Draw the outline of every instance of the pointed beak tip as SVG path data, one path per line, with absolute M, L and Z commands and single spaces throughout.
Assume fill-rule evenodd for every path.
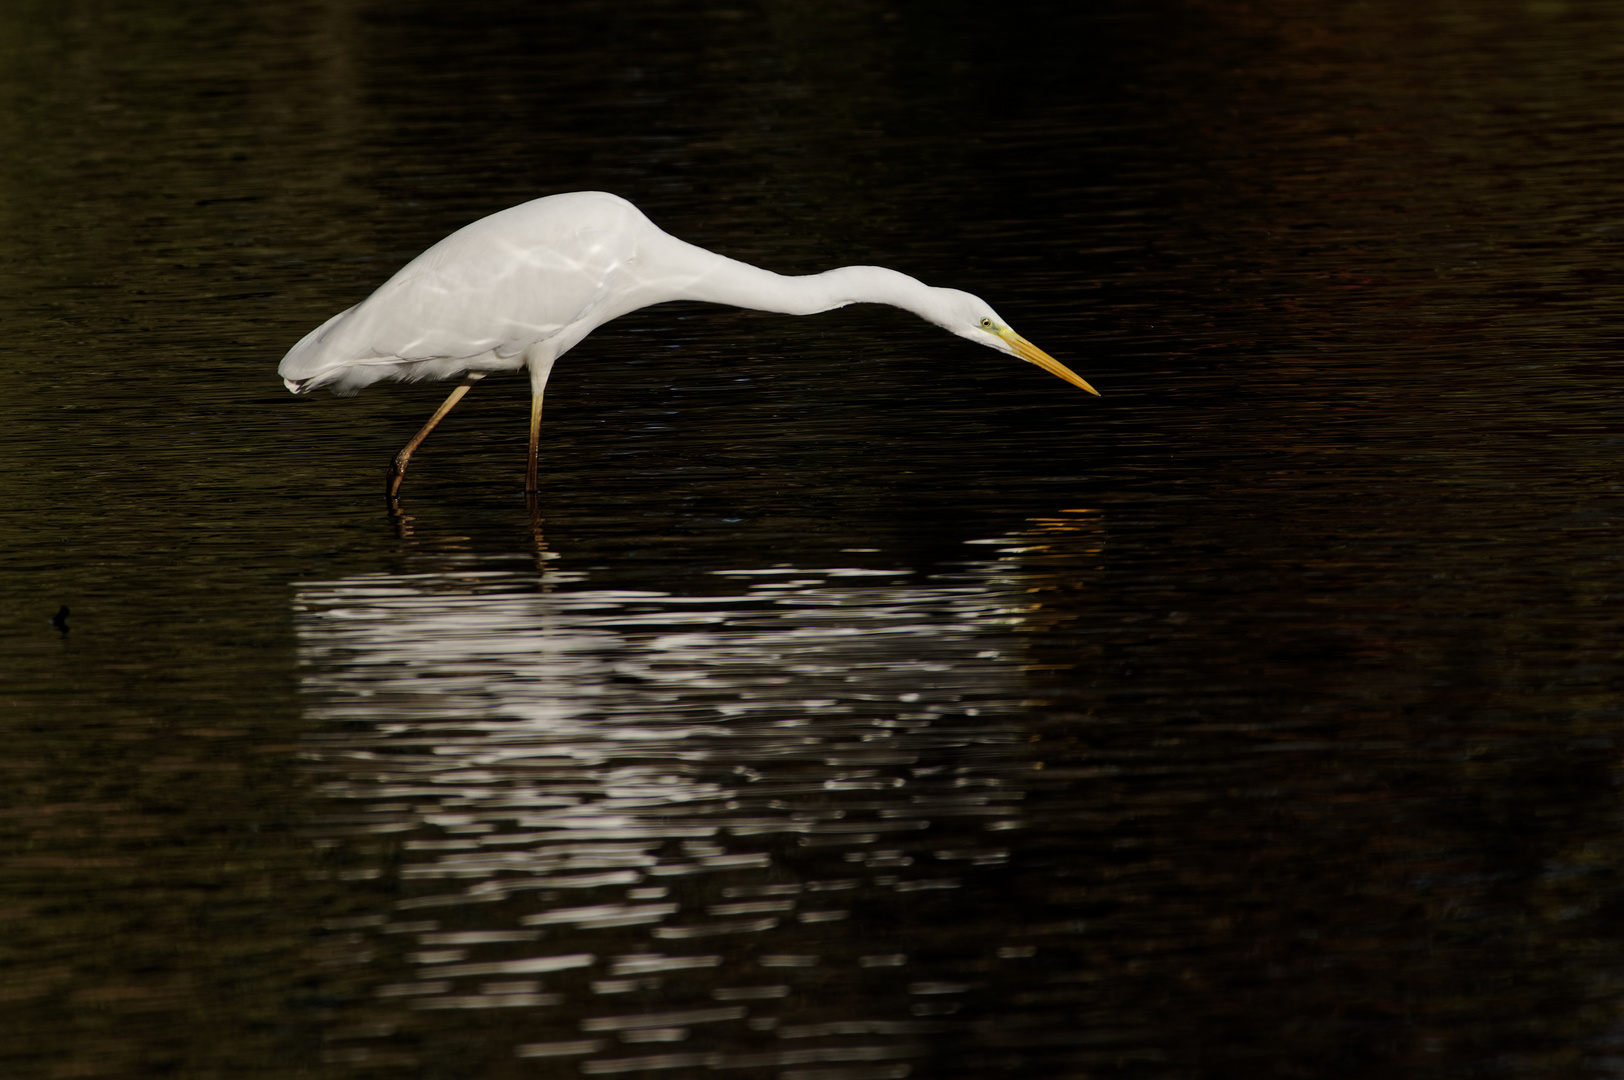
M 1080 388 L 1097 397 L 1101 397 L 1101 393 L 1080 376 L 1028 341 L 1010 332 L 1006 337 L 1018 357 L 1035 365 L 1055 376 Z

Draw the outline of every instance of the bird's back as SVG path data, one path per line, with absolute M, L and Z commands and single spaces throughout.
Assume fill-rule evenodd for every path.
M 514 370 L 524 365 L 526 352 L 539 345 L 558 356 L 603 322 L 627 311 L 624 278 L 633 274 L 646 244 L 672 241 L 627 200 L 603 192 L 578 192 L 545 197 L 487 216 L 447 236 L 411 261 L 364 301 L 326 321 L 295 345 L 282 360 L 278 371 L 291 388 L 301 392 L 321 387 L 349 393 L 378 380 L 452 378 L 468 371 Z

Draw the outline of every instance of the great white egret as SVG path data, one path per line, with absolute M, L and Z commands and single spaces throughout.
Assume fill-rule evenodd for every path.
M 529 369 L 532 399 L 526 491 L 537 491 L 539 430 L 544 390 L 555 361 L 597 327 L 630 311 L 667 301 L 694 300 L 795 315 L 812 314 L 864 301 L 906 309 L 957 335 L 1034 364 L 1097 396 L 1090 384 L 1012 330 L 984 300 L 963 291 L 932 287 L 897 271 L 875 266 L 849 266 L 806 276 L 784 276 L 708 251 L 667 234 L 624 198 L 601 192 L 576 192 L 540 198 L 482 218 L 452 233 L 412 260 L 361 303 L 339 313 L 303 337 L 280 361 L 279 374 L 295 395 L 322 388 L 347 396 L 376 381 L 461 379 L 449 397 L 395 457 L 388 472 L 388 495 L 396 496 L 410 456 L 475 382 L 493 372 Z

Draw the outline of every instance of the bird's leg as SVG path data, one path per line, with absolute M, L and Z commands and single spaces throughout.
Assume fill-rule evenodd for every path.
M 539 434 L 543 397 L 539 394 L 533 394 L 532 401 L 526 479 L 526 493 L 533 494 L 538 491 L 539 460 Z
M 532 349 L 532 355 L 526 355 L 532 383 L 532 400 L 525 491 L 532 496 L 539 489 L 539 434 L 544 392 L 555 359 Z
M 393 500 L 397 495 L 408 463 L 412 455 L 430 433 L 477 381 L 484 377 L 484 373 L 468 373 L 437 410 L 424 425 L 393 459 L 386 476 L 388 497 Z

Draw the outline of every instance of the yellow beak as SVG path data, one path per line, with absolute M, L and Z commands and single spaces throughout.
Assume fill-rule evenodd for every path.
M 1075 386 L 1079 386 L 1096 397 L 1100 397 L 1100 392 L 1089 385 L 1086 379 L 1006 326 L 997 335 L 1009 343 L 1009 347 L 1015 350 L 1015 355 L 1028 362 L 1035 364 L 1051 375 L 1056 375 Z

